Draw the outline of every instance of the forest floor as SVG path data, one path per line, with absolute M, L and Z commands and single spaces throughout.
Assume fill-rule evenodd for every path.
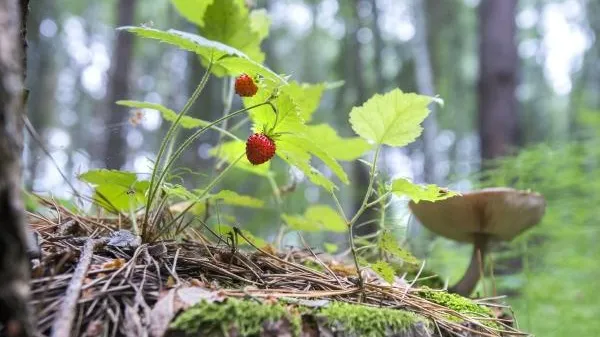
M 51 217 L 28 213 L 28 221 L 39 236 L 42 257 L 32 261 L 32 304 L 35 309 L 38 336 L 184 336 L 188 335 L 237 336 L 510 336 L 528 335 L 513 327 L 513 320 L 505 314 L 511 309 L 498 303 L 497 299 L 472 300 L 402 280 L 389 284 L 372 273 L 365 273 L 363 286 L 359 284 L 353 268 L 337 264 L 307 247 L 278 252 L 271 248 L 252 247 L 252 251 L 242 251 L 223 239 L 210 240 L 197 232 L 192 232 L 184 239 L 162 241 L 150 244 L 142 243 L 138 237 L 123 229 L 120 219 L 83 216 L 47 200 L 47 206 L 54 210 Z M 243 232 L 236 232 L 242 241 Z

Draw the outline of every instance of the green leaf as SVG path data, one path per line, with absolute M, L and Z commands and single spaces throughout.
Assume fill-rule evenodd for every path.
M 204 15 L 204 24 L 202 28 L 202 33 L 206 38 L 226 44 L 235 48 L 246 54 L 249 58 L 259 63 L 264 62 L 264 55 L 260 49 L 261 37 L 259 33 L 253 30 L 249 14 L 247 9 L 242 1 L 234 0 L 218 0 L 208 6 Z
M 146 27 L 125 26 L 118 28 L 130 32 L 142 37 L 153 39 L 176 46 L 184 50 L 190 51 L 200 55 L 203 60 L 207 62 L 212 59 L 215 63 L 215 65 L 223 67 L 231 75 L 237 75 L 241 73 L 258 74 L 275 81 L 285 83 L 285 81 L 269 69 L 258 62 L 253 60 L 241 51 L 228 45 L 194 34 L 171 29 L 167 31 Z
M 116 102 L 116 104 L 129 107 L 143 109 L 151 109 L 159 111 L 164 119 L 170 122 L 174 122 L 177 118 L 177 113 L 172 110 L 161 105 L 160 104 L 145 102 L 129 100 L 121 100 Z M 206 126 L 211 123 L 199 119 L 188 116 L 183 116 L 180 120 L 180 126 L 187 129 L 202 127 Z
M 238 241 L 240 245 L 243 245 L 251 243 L 258 247 L 258 248 L 262 248 L 268 245 L 268 243 L 262 239 L 253 235 L 252 233 L 247 230 L 239 229 L 242 234 L 249 242 L 246 242 L 242 237 L 238 237 Z M 230 226 L 223 224 L 218 224 L 215 228 L 217 233 L 224 235 L 235 235 L 234 229 Z
M 212 4 L 215 0 L 171 0 L 172 3 L 179 13 L 179 14 L 185 18 L 189 21 L 199 26 L 204 26 L 204 21 L 205 13 L 208 6 Z
M 378 261 L 370 266 L 373 270 L 387 282 L 391 284 L 394 282 L 395 274 L 395 272 L 391 265 L 385 261 L 381 260 L 378 260 Z
M 295 81 L 290 81 L 288 85 L 282 87 L 281 91 L 289 95 L 292 99 L 297 108 L 302 119 L 309 122 L 314 112 L 315 112 L 319 105 L 323 92 L 328 88 L 326 83 L 313 84 L 299 83 Z
M 311 155 L 304 149 L 293 142 L 286 142 L 286 138 L 284 138 L 277 141 L 277 149 L 276 154 L 290 165 L 294 166 L 301 170 L 310 181 L 316 185 L 322 187 L 331 193 L 335 188 L 335 184 L 315 168 L 310 165 Z
M 251 208 L 260 208 L 264 206 L 264 201 L 250 196 L 245 195 L 241 195 L 233 191 L 227 190 L 222 190 L 217 193 L 210 196 L 210 199 L 219 200 L 226 204 L 234 206 L 239 206 Z
M 363 138 L 378 144 L 384 144 L 392 146 L 403 146 L 408 144 L 415 140 L 422 132 L 422 128 L 420 125 L 430 112 L 428 106 L 435 98 L 419 95 L 412 93 L 404 93 L 399 89 L 395 89 L 383 95 L 376 94 L 360 107 L 354 107 L 350 113 L 350 122 L 354 131 Z
M 163 186 L 163 190 L 167 195 L 171 197 L 175 197 L 179 198 L 183 200 L 187 200 L 192 201 L 197 199 L 196 195 L 183 186 L 178 184 L 165 183 Z
M 420 261 L 409 252 L 401 248 L 398 243 L 396 239 L 393 235 L 389 230 L 385 230 L 382 234 L 379 241 L 379 245 L 380 249 L 402 260 L 407 263 L 412 264 L 418 264 Z
M 406 196 L 415 202 L 418 202 L 422 200 L 434 202 L 439 200 L 443 200 L 458 195 L 458 193 L 437 186 L 433 184 L 423 185 L 416 184 L 407 179 L 400 178 L 393 181 L 391 187 L 391 192 L 399 196 Z
M 319 124 L 317 125 L 307 125 L 305 131 L 309 139 L 310 139 L 321 149 L 337 160 L 351 161 L 361 157 L 365 152 L 369 150 L 372 146 L 360 137 L 341 138 L 337 133 L 329 124 Z
M 250 11 L 250 23 L 252 31 L 258 34 L 260 40 L 264 40 L 268 36 L 271 23 L 268 13 L 265 9 L 259 9 Z
M 149 187 L 149 181 L 145 180 L 138 180 L 136 174 L 132 172 L 126 172 L 117 170 L 97 169 L 79 175 L 79 179 L 85 182 L 92 184 L 95 188 L 93 199 L 100 206 L 112 212 L 116 212 L 129 211 L 133 208 L 137 208 L 143 205 L 146 200 L 145 194 Z
M 331 243 L 329 243 L 325 242 L 324 245 L 325 251 L 330 254 L 334 254 L 339 249 L 338 245 Z
M 347 230 L 347 226 L 344 220 L 336 211 L 329 207 L 324 205 L 314 205 L 316 206 L 311 206 L 305 211 L 304 215 L 293 215 L 283 214 L 282 218 L 292 229 L 297 230 L 311 232 L 325 231 L 336 232 L 344 232 Z
M 233 162 L 241 155 L 245 153 L 245 143 L 242 141 L 232 140 L 234 141 L 225 142 L 220 145 L 220 147 L 215 147 L 209 151 L 210 155 L 215 156 L 229 163 Z M 244 170 L 260 176 L 268 176 L 270 173 L 270 161 L 260 165 L 252 165 L 248 160 L 246 156 L 245 156 L 236 163 L 236 168 Z

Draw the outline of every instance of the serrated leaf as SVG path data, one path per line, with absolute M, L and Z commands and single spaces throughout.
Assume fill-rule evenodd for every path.
M 336 188 L 335 184 L 315 168 L 310 165 L 310 159 L 311 157 L 309 153 L 300 147 L 293 143 L 286 143 L 285 139 L 280 139 L 277 143 L 277 150 L 276 154 L 290 165 L 297 167 L 311 182 L 318 186 L 322 187 L 331 193 Z
M 219 200 L 226 204 L 234 206 L 239 206 L 251 208 L 260 208 L 264 206 L 264 201 L 250 196 L 245 195 L 241 195 L 233 191 L 227 190 L 222 190 L 217 193 L 210 196 L 210 199 L 215 200 Z
M 199 26 L 204 26 L 204 18 L 207 7 L 212 4 L 214 0 L 171 0 L 172 3 L 179 13 L 179 14 L 185 18 L 189 21 Z
M 166 121 L 173 122 L 177 119 L 178 114 L 174 111 L 159 104 L 146 102 L 137 101 L 129 100 L 121 100 L 116 102 L 116 104 L 133 108 L 146 109 L 151 109 L 156 110 L 160 112 L 162 116 Z M 196 128 L 206 126 L 211 123 L 199 119 L 188 116 L 183 116 L 180 120 L 180 126 L 184 128 Z
M 250 11 L 250 23 L 252 31 L 258 34 L 259 39 L 262 41 L 268 36 L 271 23 L 268 13 L 265 9 L 259 9 Z
M 301 84 L 295 81 L 290 81 L 289 84 L 282 87 L 281 91 L 289 95 L 296 105 L 301 118 L 309 122 L 312 116 L 318 107 L 323 93 L 327 88 L 327 83 L 311 84 L 303 83 Z
M 229 163 L 233 162 L 241 155 L 245 153 L 245 142 L 234 140 L 232 141 L 222 143 L 219 147 L 215 147 L 210 150 L 209 154 L 217 157 Z M 248 160 L 246 156 L 245 156 L 236 163 L 236 168 L 238 168 L 257 175 L 264 176 L 268 176 L 270 171 L 270 161 L 260 165 L 252 165 Z
M 422 200 L 434 202 L 436 201 L 443 200 L 458 195 L 458 193 L 437 186 L 433 184 L 423 185 L 416 184 L 407 179 L 400 178 L 393 181 L 391 185 L 391 191 L 398 196 L 406 196 L 415 202 L 418 202 Z
M 334 159 L 346 161 L 351 161 L 360 157 L 373 147 L 363 139 L 359 137 L 342 138 L 337 133 L 329 124 L 319 124 L 317 125 L 307 125 L 305 131 L 309 139 L 310 139 L 321 149 L 333 157 Z
M 372 269 L 387 282 L 391 284 L 393 283 L 395 276 L 395 272 L 391 265 L 385 261 L 381 260 L 378 260 L 377 262 L 371 265 L 371 269 Z
M 336 232 L 344 232 L 347 230 L 347 226 L 344 220 L 336 211 L 329 207 L 324 205 L 314 205 L 316 206 L 311 206 L 305 211 L 304 215 L 293 215 L 283 214 L 282 218 L 292 229 L 297 230 L 311 232 L 325 231 Z
M 246 54 L 249 58 L 261 64 L 264 60 L 264 55 L 260 49 L 261 38 L 259 33 L 254 31 L 252 28 L 250 17 L 247 9 L 241 1 L 233 0 L 219 0 L 208 6 L 204 15 L 204 24 L 202 28 L 202 33 L 206 38 L 226 44 L 235 48 Z
M 243 72 L 251 74 L 259 74 L 267 78 L 278 81 L 285 82 L 282 78 L 258 62 L 253 60 L 241 51 L 226 44 L 208 39 L 199 35 L 180 31 L 172 29 L 165 31 L 147 27 L 124 26 L 119 29 L 128 31 L 142 37 L 153 39 L 176 46 L 184 50 L 193 52 L 201 56 L 202 60 L 206 61 L 213 60 L 217 66 L 223 67 L 231 75 L 237 75 Z
M 402 260 L 407 263 L 412 264 L 418 264 L 420 261 L 409 252 L 401 248 L 398 243 L 396 239 L 390 231 L 386 230 L 381 234 L 379 242 L 379 246 L 383 251 L 388 253 Z
M 379 144 L 383 144 L 393 146 L 403 146 L 408 144 L 415 140 L 422 132 L 421 122 L 426 118 L 429 113 L 428 106 L 435 98 L 409 93 L 404 93 L 399 89 L 395 89 L 383 95 L 376 94 L 361 106 L 353 108 L 350 113 L 350 122 L 354 131 L 360 136 L 365 139 Z
M 163 190 L 168 196 L 172 197 L 176 197 L 185 200 L 193 200 L 197 199 L 195 194 L 183 186 L 178 184 L 165 183 L 163 186 Z
M 138 180 L 136 173 L 116 170 L 96 169 L 79 175 L 79 179 L 93 185 L 95 189 L 93 199 L 97 204 L 111 212 L 118 211 L 118 212 L 129 211 L 133 208 L 137 208 L 144 204 L 146 200 L 145 194 L 149 187 L 149 181 L 145 180 Z

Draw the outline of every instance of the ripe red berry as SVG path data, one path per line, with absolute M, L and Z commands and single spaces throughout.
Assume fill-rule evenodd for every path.
M 271 138 L 264 134 L 260 133 L 255 133 L 249 137 L 246 143 L 246 155 L 249 161 L 254 165 L 258 165 L 266 162 L 270 160 L 274 155 L 276 151 L 276 147 L 275 143 Z
M 258 89 L 258 88 L 254 81 L 248 74 L 243 74 L 236 78 L 235 83 L 235 91 L 239 96 L 244 97 L 251 97 L 255 95 Z

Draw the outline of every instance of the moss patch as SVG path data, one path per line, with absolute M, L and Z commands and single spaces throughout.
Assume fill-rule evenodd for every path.
M 333 329 L 342 329 L 354 335 L 372 337 L 381 337 L 403 332 L 414 327 L 420 323 L 428 326 L 428 321 L 424 318 L 416 314 L 407 311 L 384 308 L 380 308 L 349 304 L 339 302 L 335 302 L 320 310 L 319 316 L 325 317 L 329 327 Z
M 289 312 L 286 307 L 280 304 L 262 304 L 255 301 L 247 301 L 230 298 L 222 303 L 213 303 L 201 302 L 191 307 L 177 317 L 171 326 L 177 330 L 181 330 L 188 334 L 196 335 L 200 332 L 207 335 L 213 333 L 217 333 L 221 331 L 229 331 L 230 328 L 235 328 L 240 336 L 256 336 L 260 335 L 264 322 L 275 322 L 286 318 L 292 324 L 292 331 L 296 337 L 299 335 L 301 322 L 299 315 L 294 315 Z
M 426 288 L 422 288 L 419 292 L 420 297 L 424 298 L 430 301 L 454 310 L 460 313 L 468 314 L 469 313 L 473 314 L 473 313 L 485 316 L 493 317 L 492 311 L 488 308 L 477 304 L 469 299 L 456 294 L 453 294 L 442 291 L 429 290 Z

